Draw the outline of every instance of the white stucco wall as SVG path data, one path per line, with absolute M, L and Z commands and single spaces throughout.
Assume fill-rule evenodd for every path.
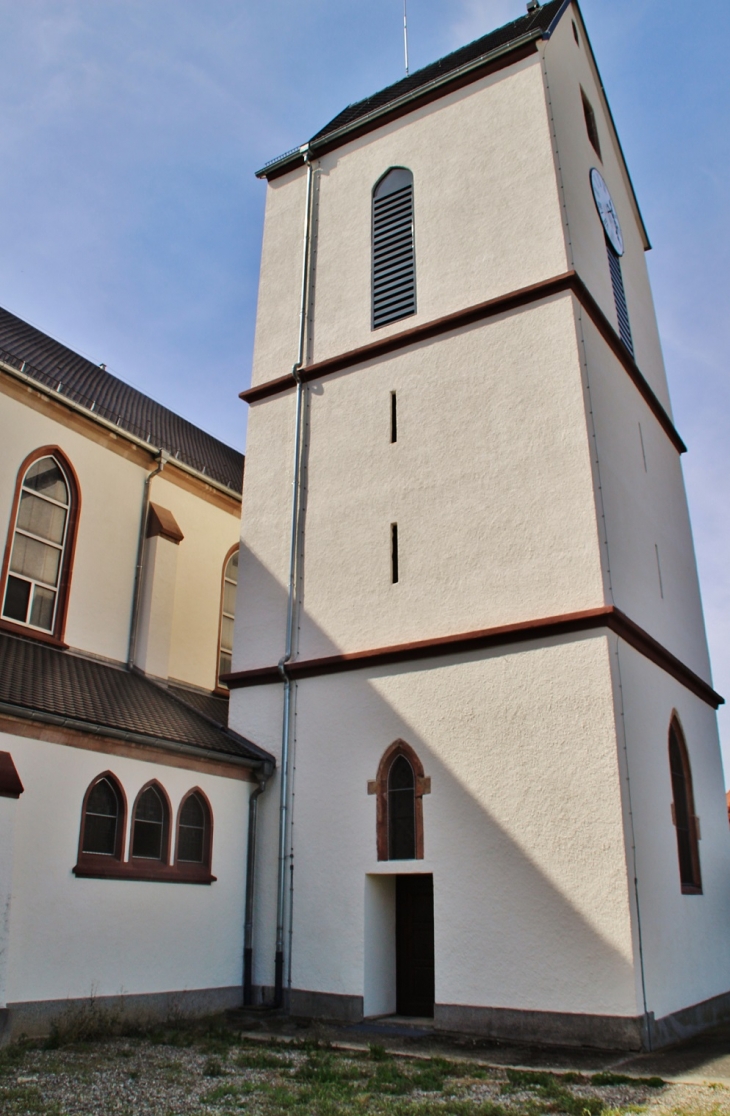
M 300 658 L 380 646 L 601 607 L 604 596 L 588 438 L 571 295 L 565 294 L 530 308 L 404 351 L 313 384 L 309 392 L 303 606 L 299 644 Z M 279 661 L 285 624 L 293 401 L 289 394 L 251 408 L 241 582 L 236 631 L 236 670 Z M 399 582 L 391 583 L 390 524 L 398 523 Z M 390 444 L 391 391 L 398 395 L 398 441 Z
M 82 496 L 64 639 L 70 646 L 117 661 L 126 661 L 144 480 L 154 463 L 150 455 L 124 442 L 124 455 L 113 450 L 114 436 L 102 443 L 78 430 L 78 419 L 70 425 L 58 419 L 53 404 L 37 409 L 12 395 L 2 394 L 0 427 L 0 546 L 4 551 L 18 470 L 29 453 L 44 445 L 60 446 L 76 472 Z M 226 508 L 215 495 L 212 499 L 183 487 L 163 473 L 151 481 L 151 499 L 172 511 L 185 537 L 179 547 L 171 633 L 170 677 L 211 690 L 216 684 L 218 641 L 223 565 L 227 552 L 239 540 L 239 506 L 232 501 Z
M 15 1002 L 237 986 L 241 981 L 248 795 L 252 784 L 234 779 L 5 734 L 0 737 L 2 750 L 10 750 L 26 791 L 16 805 L 7 1001 Z M 212 871 L 218 881 L 210 885 L 77 878 L 71 873 L 77 859 L 83 794 L 94 777 L 109 769 L 120 779 L 130 811 L 137 792 L 149 779 L 158 779 L 169 795 L 175 817 L 183 795 L 195 785 L 202 789 L 211 803 L 214 823 Z
M 436 944 L 436 1001 L 441 1003 L 634 1016 L 638 1013 L 608 643 L 601 635 L 493 653 L 302 681 L 297 687 L 294 847 L 295 865 L 293 987 L 362 996 L 366 972 L 376 984 L 389 961 L 381 939 L 388 921 L 387 895 L 365 908 L 366 877 L 412 869 L 434 873 Z M 375 798 L 366 793 L 384 749 L 399 736 L 413 745 L 432 781 L 432 793 L 424 798 L 425 860 L 417 862 L 377 862 L 375 839 Z M 255 732 L 266 703 L 271 714 L 282 690 L 274 686 L 232 694 L 232 719 L 239 732 Z M 260 881 L 275 861 L 277 784 L 261 800 Z M 272 981 L 271 896 L 260 906 L 256 982 Z M 365 989 L 366 1003 L 372 1007 L 371 989 Z
M 617 319 L 602 225 L 595 206 L 589 178 L 591 167 L 597 167 L 605 179 L 618 213 L 625 244 L 621 266 L 637 363 L 664 407 L 672 415 L 641 230 L 625 167 L 615 140 L 599 83 L 599 77 L 589 52 L 585 32 L 575 6 L 571 6 L 563 15 L 550 40 L 542 46 L 546 70 L 546 94 L 549 99 L 567 224 L 568 250 L 571 263 L 596 299 L 609 321 L 617 328 Z M 601 159 L 595 152 L 588 137 L 581 98 L 582 86 L 595 112 L 601 147 Z M 579 27 L 580 45 L 576 45 L 571 26 L 573 18 Z
M 343 146 L 318 160 L 318 196 L 311 359 L 319 360 L 566 271 L 566 254 L 540 63 L 537 55 L 465 87 Z M 299 169 L 268 184 L 261 269 L 253 378 L 254 384 L 288 373 L 295 358 L 305 193 L 305 172 Z M 378 179 L 392 165 L 406 165 L 414 174 L 418 314 L 374 332 L 371 327 L 371 193 Z
M 730 991 L 730 838 L 715 711 L 620 640 L 618 653 L 625 726 L 632 809 L 636 844 L 636 860 L 648 1008 L 659 1018 L 684 1007 Z M 691 765 L 696 814 L 700 817 L 701 835 L 699 846 L 703 895 L 681 894 L 676 835 L 671 815 L 672 792 L 668 753 L 668 735 L 671 716 L 676 710 L 684 732 Z
M 10 933 L 14 832 L 14 823 L 17 804 L 16 799 L 0 796 L 0 1008 L 6 1007 L 6 994 Z

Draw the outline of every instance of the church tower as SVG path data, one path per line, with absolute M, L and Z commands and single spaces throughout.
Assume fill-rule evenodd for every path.
M 305 145 L 265 166 L 267 198 L 249 426 L 231 704 L 231 727 L 279 757 L 278 772 L 260 799 L 251 979 L 257 996 L 279 993 L 292 1012 L 350 1019 L 385 1015 L 433 1016 L 438 1027 L 501 1037 L 632 1048 L 661 1045 L 724 1016 L 730 1007 L 730 844 L 709 660 L 681 464 L 684 445 L 673 421 L 645 258 L 650 243 L 576 0 L 531 1 L 526 15 L 341 113 Z

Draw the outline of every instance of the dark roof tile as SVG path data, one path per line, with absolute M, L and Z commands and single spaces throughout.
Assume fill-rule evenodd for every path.
M 271 760 L 271 756 L 254 744 L 225 728 L 226 702 L 211 695 L 206 706 L 201 701 L 199 713 L 188 699 L 206 696 L 191 694 L 181 688 L 166 688 L 128 670 L 0 632 L 0 702 L 26 712 L 32 711 L 88 724 L 90 729 L 98 726 L 170 743 L 196 747 L 216 754 L 255 760 Z
M 241 493 L 244 461 L 243 455 L 101 368 L 0 307 L 0 359 L 41 383 L 150 444 L 154 448 L 163 449 L 185 464 L 236 492 Z

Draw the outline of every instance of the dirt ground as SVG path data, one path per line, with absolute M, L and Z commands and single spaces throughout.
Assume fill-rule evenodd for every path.
M 572 1116 L 612 1116 L 620 1114 L 730 1116 L 730 1087 L 723 1085 L 670 1084 L 659 1078 L 636 1078 L 610 1072 L 587 1074 L 519 1070 L 472 1061 L 423 1056 L 401 1057 L 374 1043 L 357 1050 L 340 1050 L 310 1040 L 281 1042 L 270 1036 L 250 1037 L 219 1020 L 200 1025 L 168 1027 L 117 1038 L 55 1034 L 43 1043 L 20 1042 L 0 1052 L 0 1114 L 6 1116 L 194 1116 L 248 1112 L 252 1116 L 438 1116 L 537 1116 L 543 1112 Z

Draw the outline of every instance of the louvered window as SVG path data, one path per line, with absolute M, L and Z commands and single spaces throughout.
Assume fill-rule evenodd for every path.
M 606 246 L 619 328 L 619 335 L 633 357 L 634 350 L 624 286 L 620 259 L 610 244 L 606 241 Z
M 399 320 L 416 312 L 416 292 L 413 181 L 412 173 L 404 168 L 393 168 L 380 180 L 373 193 L 373 231 L 372 325 L 374 329 Z

